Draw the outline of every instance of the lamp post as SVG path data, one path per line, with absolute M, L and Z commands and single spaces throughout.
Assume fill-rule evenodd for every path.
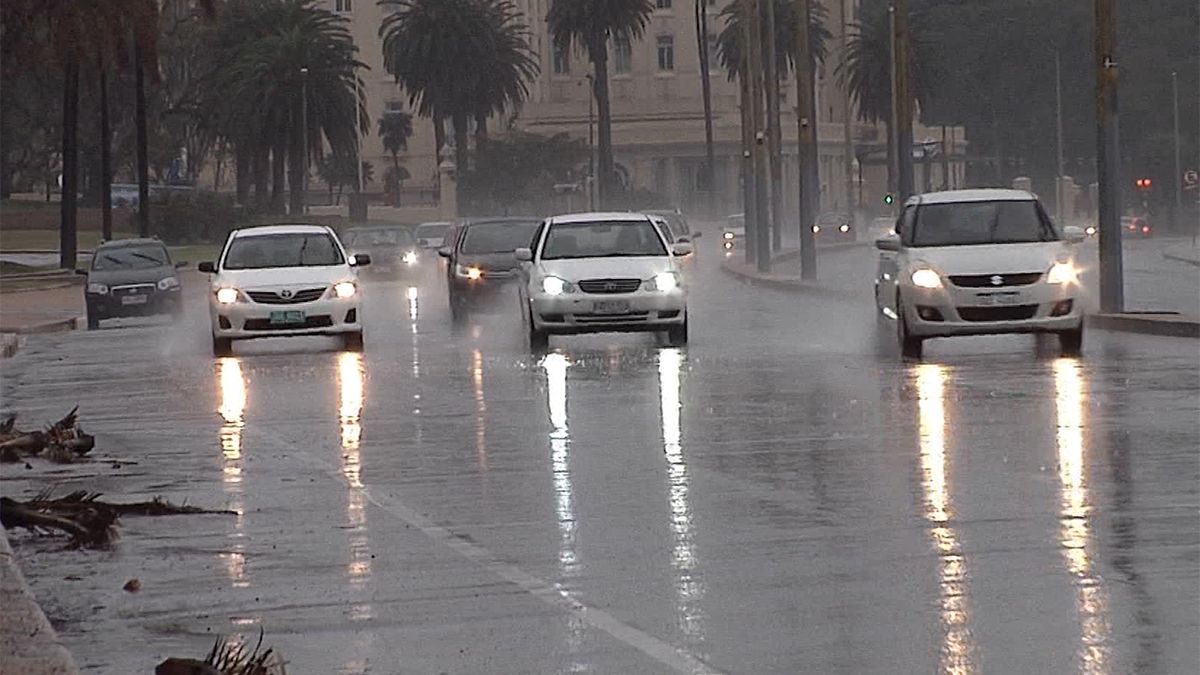
M 589 165 L 588 188 L 589 211 L 595 211 L 595 191 L 596 183 L 595 168 L 596 164 L 595 157 L 594 128 L 594 100 L 595 96 L 593 75 L 587 73 L 586 78 L 589 84 L 588 99 L 588 147 Z
M 307 213 L 307 207 L 309 155 L 308 120 L 308 109 L 307 89 L 309 68 L 303 67 L 299 70 L 302 77 L 302 149 L 303 169 L 301 179 L 301 213 Z

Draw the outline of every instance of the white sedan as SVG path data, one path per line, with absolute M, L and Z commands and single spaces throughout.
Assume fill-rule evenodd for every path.
M 588 213 L 554 217 L 544 221 L 533 241 L 533 248 L 517 249 L 516 256 L 526 263 L 524 282 L 520 288 L 524 316 L 532 349 L 545 348 L 549 335 L 606 332 L 664 332 L 670 345 L 684 346 L 688 338 L 687 295 L 681 277 L 678 258 L 693 251 L 690 243 L 671 244 L 648 216 L 634 213 Z
M 314 225 L 274 225 L 235 230 L 229 236 L 218 261 L 201 263 L 198 270 L 212 274 L 209 298 L 213 354 L 219 356 L 231 355 L 233 341 L 262 337 L 320 335 L 340 335 L 347 350 L 361 351 L 363 344 L 361 307 L 362 291 L 357 279 L 356 268 L 370 264 L 370 257 L 364 254 L 348 256 L 335 233 L 329 227 Z
M 920 357 L 925 339 L 936 337 L 1010 333 L 1057 333 L 1064 353 L 1077 354 L 1081 349 L 1084 326 L 1074 245 L 1085 238 L 1082 230 L 1070 226 L 1059 231 L 1033 195 L 1023 191 L 990 189 L 941 192 L 914 196 L 907 201 L 894 233 L 875 241 L 882 253 L 875 283 L 876 304 L 881 317 L 894 322 L 901 351 L 908 357 Z

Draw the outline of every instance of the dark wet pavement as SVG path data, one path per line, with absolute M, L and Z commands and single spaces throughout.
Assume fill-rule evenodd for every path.
M 97 462 L 57 469 L 56 486 L 102 491 L 114 499 L 154 496 L 238 510 L 242 515 L 124 519 L 120 545 L 108 552 L 61 551 L 61 541 L 17 539 L 16 548 L 45 608 L 88 673 L 148 673 L 165 655 L 204 655 L 216 633 L 259 634 L 289 659 L 288 673 L 734 672 L 739 673 L 1192 673 L 1200 671 L 1200 350 L 1189 340 L 1091 331 L 1081 359 L 1059 359 L 1056 343 L 1023 336 L 931 342 L 922 363 L 906 363 L 877 348 L 868 288 L 874 252 L 863 249 L 824 256 L 822 275 L 847 283 L 847 292 L 802 296 L 738 285 L 716 271 L 715 241 L 702 239 L 705 249 L 692 278 L 692 346 L 677 351 L 645 335 L 555 339 L 544 359 L 527 354 L 512 302 L 454 332 L 438 282 L 392 283 L 370 287 L 366 354 L 338 353 L 332 340 L 310 339 L 238 345 L 235 358 L 212 359 L 200 296 L 183 325 L 140 324 L 32 339 L 4 371 L 4 405 L 28 420 L 52 419 L 78 401 L 88 430 L 100 438 Z M 4 466 L 3 494 L 25 495 L 47 484 L 48 470 Z M 143 582 L 137 595 L 120 590 L 131 576 Z

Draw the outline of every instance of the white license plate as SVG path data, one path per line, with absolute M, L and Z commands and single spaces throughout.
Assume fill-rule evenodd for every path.
M 628 301 L 596 301 L 593 306 L 593 312 L 596 314 L 622 314 L 629 313 L 630 309 L 630 305 Z
M 977 294 L 978 304 L 982 306 L 1019 304 L 1021 300 L 1020 293 L 1014 292 L 1003 292 L 1001 293 L 983 293 Z
M 148 296 L 144 295 L 129 295 L 121 297 L 121 305 L 135 305 L 146 304 L 148 300 Z

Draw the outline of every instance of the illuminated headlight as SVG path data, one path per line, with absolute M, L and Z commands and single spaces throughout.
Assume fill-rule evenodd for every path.
M 352 282 L 345 281 L 335 284 L 333 288 L 336 298 L 345 299 L 353 297 L 357 292 L 357 286 Z
M 733 242 L 731 241 L 728 241 L 724 242 L 724 248 L 727 249 L 732 249 L 733 247 Z
M 1097 228 L 1094 226 L 1088 226 L 1085 230 L 1085 234 L 1088 236 L 1094 236 L 1097 232 Z
M 468 267 L 460 265 L 456 265 L 455 272 L 456 276 L 462 278 L 466 278 L 473 281 L 478 280 L 482 277 L 482 271 L 480 268 L 473 266 Z
M 1047 283 L 1052 284 L 1071 284 L 1077 281 L 1078 274 L 1076 269 L 1072 263 L 1068 262 L 1058 262 L 1051 267 L 1047 275 Z
M 914 270 L 911 276 L 912 283 L 918 287 L 930 289 L 941 288 L 943 285 L 940 276 L 936 271 L 926 268 Z
M 402 259 L 405 264 L 410 265 L 415 265 L 418 261 L 418 257 L 416 251 L 408 251 L 403 255 Z
M 850 229 L 850 226 L 846 224 L 842 224 L 839 228 L 840 233 L 848 233 Z
M 157 282 L 157 286 L 159 290 L 166 291 L 180 287 L 180 283 L 176 277 L 172 276 L 173 277 L 167 277 L 162 279 Z
M 104 295 L 108 293 L 109 289 L 107 285 L 100 283 L 89 283 L 85 291 L 89 294 Z
M 812 226 L 812 231 L 814 234 L 819 233 L 821 232 L 821 228 L 819 225 L 816 225 Z
M 727 231 L 723 233 L 723 238 L 727 240 L 731 240 L 735 238 L 735 234 L 732 232 Z
M 558 277 L 549 276 L 542 279 L 542 291 L 548 295 L 555 296 L 569 292 L 572 288 L 570 283 Z
M 679 285 L 679 281 L 677 275 L 673 272 L 661 272 L 654 276 L 648 285 L 648 290 L 663 292 L 669 292 L 676 289 Z
M 239 293 L 237 289 L 225 287 L 227 288 L 221 288 L 216 291 L 216 298 L 219 304 L 233 304 L 239 301 Z

